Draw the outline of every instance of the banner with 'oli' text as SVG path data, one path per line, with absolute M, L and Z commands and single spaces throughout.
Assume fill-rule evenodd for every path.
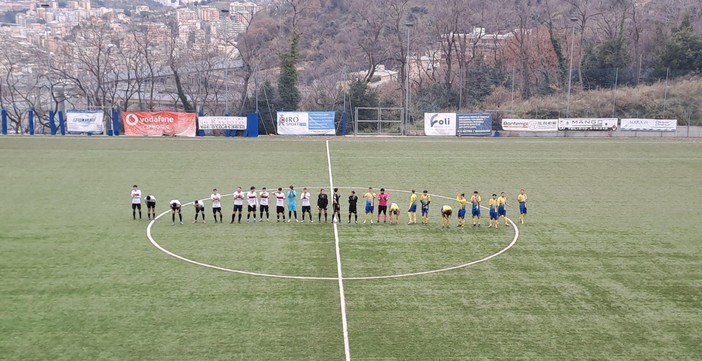
M 280 135 L 336 135 L 334 119 L 335 119 L 335 112 L 277 112 L 277 133 Z
M 456 113 L 424 113 L 424 127 L 425 135 L 430 136 L 456 136 Z
M 128 136 L 175 136 L 194 137 L 196 133 L 196 114 L 192 113 L 176 112 L 123 112 L 122 117 L 125 133 Z
M 101 110 L 97 111 L 87 110 L 70 110 L 66 112 L 66 122 L 67 132 L 70 134 L 101 134 L 104 132 L 103 111 Z

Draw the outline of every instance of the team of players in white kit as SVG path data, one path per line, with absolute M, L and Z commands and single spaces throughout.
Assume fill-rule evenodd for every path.
M 259 212 L 258 221 L 264 221 L 269 222 L 269 202 L 271 195 L 265 186 L 259 193 L 253 185 L 248 192 L 243 192 L 240 186 L 233 194 L 234 206 L 230 223 L 241 222 L 243 211 L 244 202 L 247 201 L 247 215 L 246 222 L 257 222 L 257 212 Z M 297 194 L 292 185 L 286 195 L 280 187 L 271 196 L 275 197 L 276 207 L 276 216 L 278 222 L 286 220 L 285 213 L 285 200 L 288 200 L 288 223 L 294 219 L 298 223 L 296 202 Z M 222 207 L 221 203 L 222 197 L 217 189 L 213 189 L 210 199 L 212 203 L 212 210 L 215 223 L 218 222 L 217 216 L 219 215 L 219 222 L 223 222 Z M 324 222 L 328 221 L 327 209 L 329 205 L 329 198 L 324 189 L 322 188 L 317 198 L 318 214 L 318 221 L 321 222 L 322 215 L 324 215 Z M 311 201 L 312 197 L 307 188 L 304 188 L 300 198 L 302 205 L 302 222 L 305 222 L 305 214 L 309 215 L 309 221 L 314 223 L 311 210 Z M 141 220 L 141 192 L 135 184 L 131 194 L 132 202 L 133 218 L 136 219 L 136 210 Z M 195 200 L 193 204 L 195 211 L 195 218 L 193 223 L 197 223 L 200 217 L 202 222 L 206 224 L 205 215 L 205 203 L 201 200 Z M 172 225 L 176 222 L 175 216 L 178 215 L 180 224 L 183 224 L 181 211 L 182 205 L 179 200 L 175 199 L 169 202 L 169 206 L 172 212 Z M 337 188 L 332 196 L 332 210 L 333 222 L 339 222 L 340 210 L 339 204 L 340 196 Z M 149 219 L 155 219 L 155 212 L 156 198 L 152 195 L 147 195 L 146 200 Z

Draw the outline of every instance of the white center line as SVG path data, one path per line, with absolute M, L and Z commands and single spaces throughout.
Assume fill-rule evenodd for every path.
M 337 275 L 339 287 L 340 305 L 341 310 L 345 357 L 345 361 L 350 361 L 351 359 L 349 342 L 347 317 L 345 295 L 343 282 L 342 265 L 341 260 L 340 245 L 338 231 L 338 223 L 333 223 L 334 234 L 335 238 L 335 244 L 337 268 Z M 329 146 L 329 142 L 327 139 L 326 144 L 326 148 L 330 188 L 330 192 L 333 192 L 334 187 L 333 182 L 331 160 Z

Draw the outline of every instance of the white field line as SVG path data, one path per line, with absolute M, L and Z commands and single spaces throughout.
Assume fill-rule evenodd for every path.
M 164 248 L 158 243 L 155 240 L 152 235 L 151 229 L 156 220 L 171 212 L 170 209 L 155 217 L 155 219 L 148 224 L 146 233 L 149 240 L 156 248 L 168 255 L 183 261 L 196 265 L 204 267 L 223 271 L 249 275 L 275 278 L 290 279 L 315 280 L 336 280 L 336 277 L 325 277 L 303 276 L 297 276 L 281 275 L 251 272 L 231 269 L 192 260 L 174 253 Z M 193 202 L 183 204 L 183 206 L 192 205 Z M 201 200 L 209 200 L 209 198 L 205 198 Z M 231 194 L 226 194 L 224 196 L 233 195 Z
M 339 289 L 340 303 L 342 322 L 344 344 L 345 360 L 350 361 L 351 359 L 348 331 L 348 326 L 343 278 L 341 258 L 339 237 L 338 232 L 338 223 L 332 221 L 333 226 L 335 241 L 336 258 L 337 268 L 337 274 Z M 332 169 L 329 145 L 328 139 L 326 142 L 326 148 L 328 168 L 330 188 L 330 192 L 333 192 L 334 186 L 333 182 Z
M 148 225 L 146 231 L 147 237 L 154 247 L 166 254 L 182 261 L 199 266 L 222 271 L 247 275 L 254 276 L 284 279 L 312 280 L 325 281 L 338 281 L 339 277 L 305 276 L 299 276 L 272 274 L 239 270 L 213 265 L 193 260 L 174 253 L 166 249 L 162 246 L 153 238 L 151 229 L 156 220 L 170 213 L 170 209 L 156 216 Z M 519 229 L 511 219 L 505 218 L 509 221 L 515 232 L 513 239 L 506 247 L 494 254 L 464 264 L 433 270 L 412 273 L 376 276 L 347 277 L 343 280 L 361 280 L 392 279 L 433 274 L 467 267 L 490 260 L 504 253 L 515 245 L 519 236 Z M 430 196 L 450 200 L 454 198 L 434 194 Z M 406 193 L 410 192 L 405 190 L 388 189 L 388 191 Z M 365 187 L 337 187 L 341 189 L 362 189 Z M 338 228 L 335 227 L 335 237 L 338 237 Z M 308 186 L 308 188 L 322 188 L 319 186 Z M 183 206 L 192 205 L 192 202 L 183 204 Z M 230 196 L 233 194 L 224 194 L 223 197 Z M 209 198 L 205 198 L 201 200 L 209 200 Z M 482 208 L 487 209 L 484 205 Z

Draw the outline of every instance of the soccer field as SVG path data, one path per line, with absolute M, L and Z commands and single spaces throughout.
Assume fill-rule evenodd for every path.
M 522 139 L 332 138 L 186 139 L 0 137 L 0 220 L 0 360 L 341 360 L 475 360 L 502 359 L 687 360 L 702 359 L 702 203 L 697 199 L 702 175 L 702 141 L 583 139 Z M 133 184 L 158 198 L 157 215 L 166 211 L 171 198 L 187 203 L 208 197 L 215 186 L 224 195 L 241 188 L 309 187 L 314 200 L 321 186 L 329 190 L 330 178 L 342 189 L 342 223 L 276 223 L 273 211 L 270 223 L 229 224 L 233 198 L 223 197 L 224 224 L 213 222 L 207 200 L 207 224 L 193 224 L 193 206 L 183 206 L 184 225 L 171 225 L 169 213 L 151 224 L 149 235 L 163 249 L 201 264 L 192 264 L 162 252 L 148 238 L 145 206 L 142 220 L 132 221 L 129 193 Z M 455 211 L 451 229 L 440 229 L 439 207 L 447 203 L 457 209 L 455 193 L 480 191 L 485 205 L 490 194 L 505 191 L 512 206 L 507 215 L 518 224 L 516 196 L 522 187 L 530 198 L 528 223 L 514 227 L 487 228 L 487 212 L 483 211 L 482 227 L 456 228 Z M 361 198 L 368 186 L 390 189 L 391 201 L 401 205 L 400 225 L 366 224 L 347 224 L 347 197 L 353 188 Z M 413 189 L 433 194 L 430 225 L 407 225 L 408 192 Z M 478 261 L 503 251 L 494 258 L 456 269 L 437 271 Z M 281 276 L 269 277 L 231 271 Z

